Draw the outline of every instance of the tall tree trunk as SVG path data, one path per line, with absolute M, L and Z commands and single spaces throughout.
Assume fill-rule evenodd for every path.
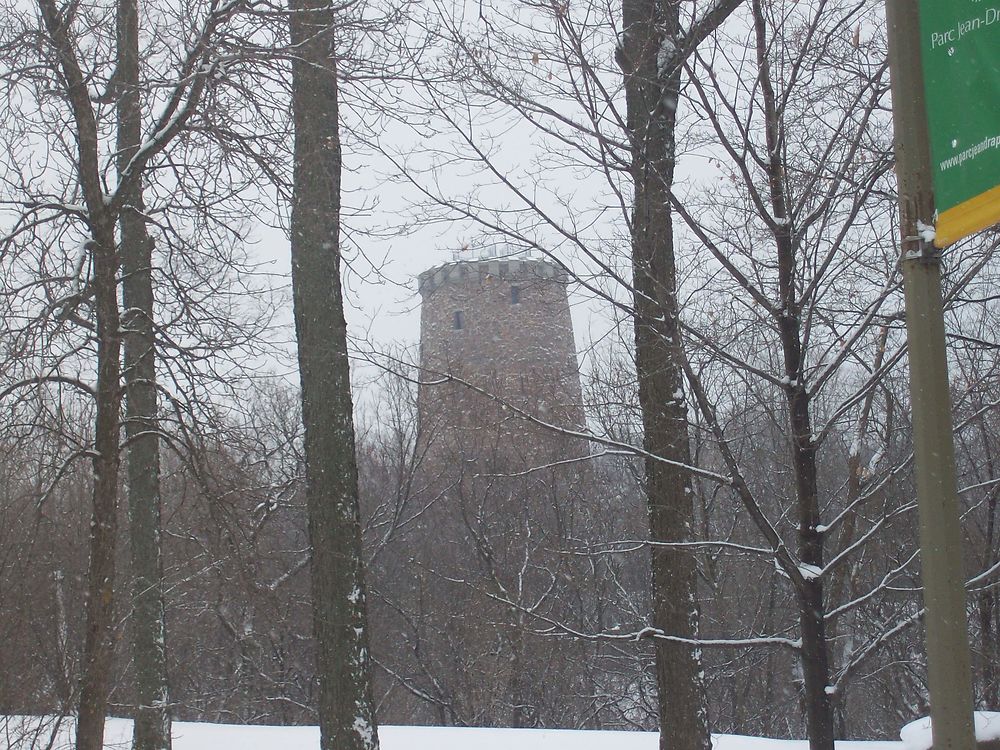
M 776 321 L 783 355 L 785 390 L 791 434 L 791 461 L 794 475 L 798 522 L 798 555 L 800 562 L 817 572 L 823 567 L 824 543 L 820 522 L 815 444 L 812 435 L 809 394 L 804 382 L 801 324 L 802 302 L 796 294 L 797 259 L 794 220 L 790 213 L 783 159 L 783 126 L 771 78 L 767 52 L 766 25 L 761 0 L 753 0 L 759 79 L 764 102 L 765 132 L 769 158 L 767 166 L 769 196 L 775 220 L 774 236 L 776 241 L 780 311 Z M 825 692 L 830 681 L 822 577 L 806 575 L 797 590 L 802 646 L 800 656 L 803 674 L 807 730 L 811 750 L 834 750 L 834 717 L 830 696 Z
M 120 404 L 120 357 L 121 347 L 117 290 L 117 260 L 113 224 L 102 215 L 98 221 L 92 221 L 93 287 L 96 313 L 97 365 L 98 370 L 96 400 L 94 479 L 86 608 L 86 622 L 76 742 L 77 750 L 102 750 L 104 729 L 114 652 L 114 597 L 118 499 Z
M 632 237 L 636 361 L 645 450 L 682 465 L 691 463 L 679 335 L 670 192 L 674 173 L 676 112 L 680 86 L 680 65 L 675 63 L 676 51 L 682 44 L 677 3 L 670 0 L 623 0 L 624 34 L 619 56 L 625 79 L 634 189 Z M 661 750 L 710 750 L 711 744 L 699 649 L 687 644 L 658 640 L 655 647 Z M 697 604 L 695 564 L 689 553 L 669 546 L 652 548 L 653 612 L 654 625 L 668 635 L 697 639 L 699 612 Z M 645 466 L 651 539 L 658 542 L 681 542 L 690 540 L 694 511 L 690 474 L 677 466 L 648 458 Z
M 341 152 L 338 115 L 338 86 L 335 53 L 335 11 L 322 0 L 293 0 L 290 5 L 291 42 L 298 55 L 293 62 L 294 182 L 291 227 L 292 283 L 305 434 L 306 492 L 309 517 L 314 624 L 318 656 L 320 729 L 322 750 L 374 750 L 378 743 L 372 695 L 358 497 L 358 485 L 346 331 L 340 275 L 340 218 Z
M 171 743 L 170 720 L 165 645 L 165 622 L 160 527 L 161 518 L 160 475 L 152 275 L 151 271 L 153 243 L 146 230 L 141 179 L 126 197 L 119 216 L 124 308 L 124 377 L 126 398 L 127 486 L 132 572 L 132 659 L 135 675 L 134 750 L 169 750 Z M 117 27 L 119 96 L 117 104 L 118 130 L 118 171 L 123 173 L 142 142 L 139 77 L 139 33 L 137 0 L 119 0 L 117 6 Z

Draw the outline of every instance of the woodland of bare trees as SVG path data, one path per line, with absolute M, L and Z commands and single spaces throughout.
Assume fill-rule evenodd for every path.
M 710 750 L 710 732 L 809 738 L 810 750 L 832 750 L 834 738 L 888 738 L 927 709 L 920 573 L 883 2 L 872 0 L 571 0 L 260 2 L 253 0 L 7 0 L 0 5 L 0 630 L 0 716 L 40 716 L 39 737 L 73 717 L 78 749 L 99 750 L 106 715 L 135 718 L 135 748 L 167 750 L 172 720 L 321 725 L 323 748 L 377 748 L 377 723 L 659 730 L 662 750 Z M 348 327 L 352 306 L 393 285 L 391 258 L 421 244 L 540 255 L 570 277 L 571 302 L 592 317 L 577 332 L 586 419 L 582 430 L 552 424 L 455 372 L 422 372 L 412 342 L 378 341 Z M 1000 709 L 1000 460 L 997 229 L 968 238 L 945 253 L 945 295 L 976 707 Z M 491 416 L 470 441 L 418 408 L 418 393 L 446 387 L 475 389 Z M 509 441 L 521 429 L 555 432 L 571 457 L 538 453 L 513 460 Z M 268 262 L 273 244 L 291 264 L 287 277 Z

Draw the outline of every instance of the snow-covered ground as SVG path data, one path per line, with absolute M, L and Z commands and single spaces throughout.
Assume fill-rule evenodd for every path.
M 657 734 L 641 732 L 383 726 L 378 729 L 382 750 L 657 750 Z M 174 750 L 314 750 L 319 747 L 319 733 L 317 727 L 283 727 L 174 722 Z M 57 725 L 54 719 L 34 717 L 0 717 L 0 747 L 9 750 L 67 750 L 72 747 L 73 727 L 69 718 Z M 923 719 L 906 726 L 902 733 L 903 741 L 839 741 L 837 750 L 927 750 L 930 746 L 930 721 Z M 714 738 L 714 750 L 808 750 L 805 740 L 784 740 L 717 734 Z M 131 721 L 123 719 L 108 719 L 105 737 L 106 750 L 129 750 L 131 743 Z M 979 713 L 976 718 L 978 740 L 1000 739 L 1000 713 Z
M 932 746 L 932 724 L 930 718 L 923 718 L 912 722 L 903 727 L 900 733 L 905 750 L 929 750 Z M 974 713 L 976 741 L 983 742 L 1000 740 L 1000 713 L 983 711 Z
M 657 734 L 640 732 L 382 726 L 379 730 L 381 750 L 657 750 Z M 317 727 L 274 727 L 175 722 L 173 728 L 175 750 L 316 750 L 319 746 L 319 733 Z M 54 729 L 51 719 L 44 723 L 36 718 L 12 717 L 0 723 L 0 747 L 12 750 L 40 750 L 48 747 Z M 807 742 L 722 735 L 715 736 L 715 750 L 807 750 Z M 111 718 L 106 726 L 105 747 L 109 750 L 129 750 L 131 737 L 131 721 Z M 850 742 L 838 742 L 838 750 L 903 750 L 900 742 Z M 65 750 L 72 746 L 72 727 L 67 719 L 59 729 L 51 750 Z

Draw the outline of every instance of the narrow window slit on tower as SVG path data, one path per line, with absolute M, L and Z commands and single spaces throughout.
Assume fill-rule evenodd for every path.
M 454 329 L 463 329 L 465 326 L 465 320 L 464 311 L 460 310 L 456 310 L 454 313 L 453 326 Z
M 516 286 L 511 286 L 510 292 L 511 304 L 519 304 L 521 300 L 521 291 L 520 287 Z

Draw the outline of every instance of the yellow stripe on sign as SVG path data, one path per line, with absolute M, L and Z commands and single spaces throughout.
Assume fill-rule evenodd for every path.
M 1000 221 L 1000 185 L 997 186 L 943 212 L 939 215 L 935 230 L 935 247 L 943 248 L 975 232 L 987 228 Z

